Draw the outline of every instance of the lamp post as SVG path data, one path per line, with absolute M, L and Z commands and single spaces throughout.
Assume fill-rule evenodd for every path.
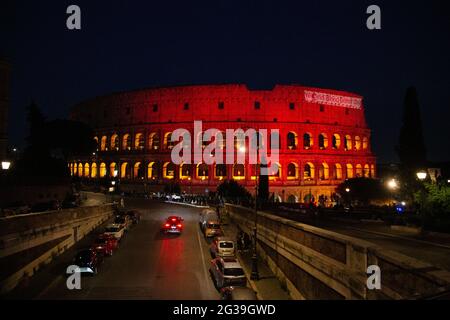
M 427 175 L 428 174 L 424 171 L 420 171 L 416 173 L 417 178 L 422 181 L 426 179 Z
M 251 280 L 259 280 L 259 275 L 257 261 L 257 219 L 258 215 L 257 211 L 258 191 L 258 161 L 256 161 L 255 166 L 255 207 L 254 209 L 255 213 L 254 226 L 254 241 L 252 259 L 252 265 Z M 257 155 L 257 160 L 258 158 L 258 153 Z
M 11 165 L 11 162 L 6 160 L 1 162 L 2 170 L 9 170 Z

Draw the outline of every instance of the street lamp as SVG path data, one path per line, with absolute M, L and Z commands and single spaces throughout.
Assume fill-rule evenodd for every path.
M 345 190 L 348 194 L 350 192 L 350 188 L 347 187 Z
M 424 171 L 420 171 L 416 173 L 418 179 L 422 181 L 426 179 L 427 175 L 428 174 Z
M 1 165 L 3 170 L 9 170 L 10 166 L 11 166 L 11 162 L 9 161 L 2 161 Z
M 390 179 L 392 180 L 389 180 L 387 184 L 389 188 L 393 190 L 398 188 L 398 184 L 396 180 L 394 179 Z

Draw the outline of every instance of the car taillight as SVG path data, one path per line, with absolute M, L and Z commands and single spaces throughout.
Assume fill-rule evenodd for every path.
M 167 223 L 166 222 L 165 227 L 170 227 L 170 224 Z
M 182 228 L 182 224 L 177 224 L 177 226 L 178 228 Z
M 176 218 L 173 218 L 170 220 L 175 221 L 176 221 Z

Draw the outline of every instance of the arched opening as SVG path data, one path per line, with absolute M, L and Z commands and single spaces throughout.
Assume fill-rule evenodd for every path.
M 333 149 L 337 149 L 339 148 L 341 144 L 341 140 L 340 135 L 335 133 L 334 135 L 333 133 L 332 140 L 332 147 Z
M 145 146 L 145 144 L 144 137 L 142 133 L 136 133 L 135 135 L 135 139 L 134 146 L 135 150 L 144 150 Z
M 175 175 L 175 164 L 174 164 L 171 162 L 165 162 L 163 166 L 163 178 L 168 179 L 174 179 Z
M 95 142 L 97 152 L 99 149 L 99 139 L 96 135 L 93 139 Z
M 78 176 L 81 177 L 83 176 L 83 165 L 84 164 L 80 163 L 78 165 Z
M 365 164 L 364 167 L 364 176 L 365 178 L 369 178 L 370 176 L 370 168 L 368 164 Z
M 237 164 L 233 165 L 233 179 L 237 180 L 241 180 L 245 179 L 245 168 L 244 164 Z
M 357 164 L 356 167 L 356 177 L 362 177 L 363 175 L 363 169 L 361 164 Z
M 100 146 L 100 150 L 102 151 L 106 151 L 107 149 L 107 136 L 102 136 Z
M 325 162 L 323 162 L 320 167 L 319 172 L 319 178 L 322 180 L 329 180 L 329 167 L 327 163 Z
M 144 179 L 144 172 L 143 167 L 141 162 L 137 162 L 134 164 L 133 173 L 133 177 L 136 179 Z
M 113 162 L 110 165 L 110 167 L 109 176 L 114 178 L 117 177 L 119 172 L 117 163 Z
M 90 167 L 89 163 L 85 163 L 84 168 L 84 177 L 89 178 L 90 176 Z
M 296 133 L 291 131 L 287 135 L 287 147 L 289 150 L 293 150 L 297 149 L 298 141 L 298 137 Z
M 106 175 L 106 165 L 103 161 L 100 165 L 100 170 L 99 174 L 100 178 L 104 178 Z
M 118 151 L 119 149 L 119 138 L 118 134 L 113 134 L 111 137 L 111 150 L 115 150 Z
M 320 135 L 319 133 L 318 141 L 319 145 L 319 149 L 323 150 L 327 148 L 328 146 L 328 138 L 326 134 L 325 133 L 321 133 Z
M 226 147 L 226 133 L 221 131 L 218 131 L 215 138 L 216 144 L 216 145 L 219 149 L 224 150 Z M 218 134 L 220 133 L 221 135 Z
M 121 178 L 126 179 L 131 179 L 130 165 L 126 162 L 125 162 L 121 164 Z
M 375 165 L 373 164 L 371 164 L 371 170 L 369 171 L 371 171 L 370 175 L 371 173 L 371 178 L 375 178 L 376 177 L 375 172 Z
M 203 163 L 201 163 L 197 165 L 197 178 L 203 180 L 207 179 L 209 175 L 208 169 L 208 165 Z
M 342 166 L 338 163 L 336 163 L 335 166 L 335 179 L 337 180 L 341 180 L 342 178 Z
M 346 135 L 345 134 L 344 141 L 345 150 L 348 151 L 352 150 L 352 139 L 350 135 Z
M 280 179 L 281 177 L 281 169 L 282 169 L 280 164 L 278 163 L 274 163 L 273 167 L 275 168 L 271 169 L 273 168 L 269 168 L 269 179 L 272 180 Z
M 154 132 L 152 133 L 150 133 L 148 139 L 148 148 L 151 150 L 159 150 L 160 148 L 160 138 L 158 133 Z
M 227 168 L 225 164 L 216 164 L 215 167 L 215 178 L 219 178 L 217 179 L 221 180 L 227 177 Z
M 313 144 L 313 139 L 311 134 L 309 133 L 305 133 L 303 137 L 303 145 L 304 149 L 308 149 L 312 148 Z
M 191 178 L 191 172 L 192 172 L 191 168 L 191 164 L 187 164 L 185 163 L 180 166 L 180 179 L 187 179 Z
M 347 164 L 346 167 L 347 171 L 346 169 L 346 175 L 347 179 L 350 179 L 354 177 L 353 167 L 352 164 Z
M 96 178 L 97 176 L 97 165 L 94 161 L 91 165 L 91 178 Z
M 122 150 L 131 150 L 131 135 L 129 134 L 124 134 L 122 140 Z
M 360 150 L 361 148 L 361 140 L 359 136 L 355 136 L 355 148 L 356 150 Z
M 363 149 L 363 150 L 367 150 L 368 148 L 368 139 L 367 137 L 363 137 L 362 141 Z
M 167 132 L 164 136 L 164 145 L 166 149 L 171 150 L 174 146 L 175 142 L 172 142 L 171 140 L 172 132 Z
M 155 162 L 150 162 L 147 166 L 147 178 L 151 180 L 154 180 L 158 178 L 158 174 L 157 165 Z
M 294 180 L 298 178 L 298 166 L 296 163 L 292 162 L 288 164 L 287 169 L 287 179 L 290 180 Z
M 310 162 L 307 162 L 304 166 L 304 174 L 303 176 L 305 181 L 310 181 L 314 179 L 315 173 L 314 165 Z
M 76 172 L 76 164 L 75 167 L 73 163 L 71 163 L 70 166 L 70 172 L 72 176 L 74 176 Z
M 290 194 L 287 199 L 287 202 L 290 203 L 297 203 L 298 201 L 298 197 L 292 194 Z

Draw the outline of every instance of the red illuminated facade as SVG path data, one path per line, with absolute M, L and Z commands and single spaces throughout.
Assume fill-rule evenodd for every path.
M 347 178 L 360 176 L 375 177 L 375 158 L 371 151 L 370 130 L 366 124 L 362 97 L 353 93 L 291 85 L 278 85 L 270 90 L 251 90 L 245 85 L 204 85 L 158 88 L 113 94 L 84 102 L 74 107 L 71 113 L 72 119 L 82 121 L 94 128 L 98 149 L 94 156 L 75 158 L 69 165 L 72 174 L 91 179 L 113 177 L 120 179 L 121 188 L 130 191 L 161 191 L 166 183 L 177 181 L 187 193 L 201 193 L 213 191 L 223 179 L 236 179 L 253 193 L 255 182 L 253 165 L 217 165 L 195 164 L 174 165 L 171 161 L 171 153 L 174 143 L 170 142 L 171 133 L 178 128 L 193 130 L 194 120 L 202 120 L 204 129 L 215 128 L 224 132 L 228 129 L 279 129 L 280 143 L 279 170 L 270 177 L 270 190 L 278 200 L 293 202 L 303 202 L 306 195 L 313 194 L 316 200 L 321 194 L 330 198 L 337 185 Z

